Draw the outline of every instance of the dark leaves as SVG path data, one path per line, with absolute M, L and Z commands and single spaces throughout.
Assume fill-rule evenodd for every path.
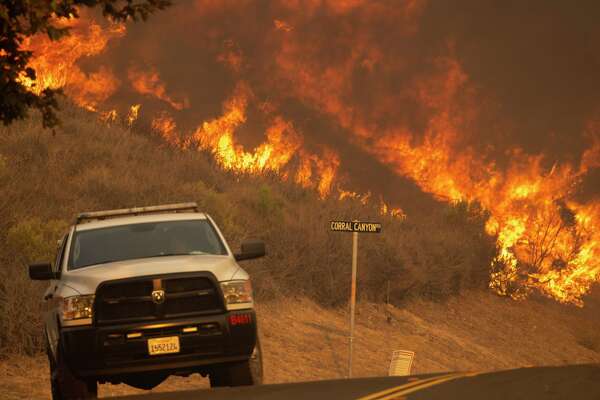
M 36 109 L 41 112 L 44 126 L 52 128 L 59 123 L 56 113 L 59 107 L 55 97 L 60 91 L 48 89 L 43 90 L 40 94 L 36 94 L 23 84 L 22 78 L 26 77 L 35 81 L 36 75 L 34 70 L 28 66 L 32 53 L 21 49 L 23 39 L 43 32 L 52 40 L 58 40 L 69 34 L 68 28 L 54 26 L 55 18 L 79 18 L 77 7 L 101 7 L 104 16 L 116 21 L 145 20 L 155 11 L 162 10 L 171 4 L 171 0 L 51 0 L 14 0 L 0 3 L 0 120 L 5 126 L 16 120 L 27 117 L 29 109 Z

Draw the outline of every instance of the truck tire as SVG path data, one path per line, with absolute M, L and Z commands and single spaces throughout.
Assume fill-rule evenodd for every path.
M 85 381 L 75 376 L 65 362 L 60 343 L 57 349 L 56 359 L 48 348 L 47 352 L 49 361 L 51 378 L 51 386 L 52 400 L 78 400 L 97 399 L 97 383 L 94 381 Z
M 235 386 L 256 385 L 262 384 L 263 376 L 262 350 L 258 339 L 254 351 L 249 359 L 243 362 L 233 364 L 229 364 L 216 367 L 209 373 L 209 378 L 211 387 Z

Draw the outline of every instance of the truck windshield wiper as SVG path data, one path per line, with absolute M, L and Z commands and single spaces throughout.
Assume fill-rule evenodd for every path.
M 174 256 L 195 255 L 208 255 L 211 253 L 208 253 L 200 251 L 190 251 L 192 252 L 174 253 L 176 252 L 170 253 L 161 253 L 154 255 L 143 257 L 146 258 L 163 257 L 170 256 Z

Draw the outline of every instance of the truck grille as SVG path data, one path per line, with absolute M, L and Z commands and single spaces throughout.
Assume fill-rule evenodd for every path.
M 95 318 L 97 324 L 106 324 L 138 322 L 216 313 L 223 311 L 223 304 L 216 286 L 216 282 L 208 276 L 169 276 L 149 277 L 103 282 L 96 291 Z M 165 294 L 156 293 L 153 297 L 153 292 L 161 292 Z

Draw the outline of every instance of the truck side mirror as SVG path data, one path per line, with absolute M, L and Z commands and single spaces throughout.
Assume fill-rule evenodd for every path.
M 245 260 L 258 258 L 262 257 L 266 255 L 265 245 L 264 242 L 256 240 L 251 240 L 247 241 L 244 241 L 241 246 L 241 252 L 234 255 L 236 261 L 240 261 Z
M 52 265 L 49 263 L 38 263 L 29 265 L 29 275 L 30 279 L 35 280 L 45 280 L 58 279 L 58 274 L 54 271 L 52 271 Z

